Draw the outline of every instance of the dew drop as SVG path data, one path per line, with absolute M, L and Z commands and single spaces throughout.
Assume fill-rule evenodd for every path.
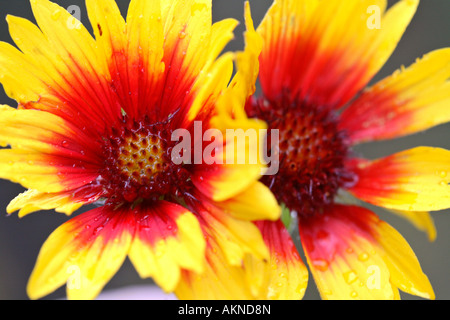
M 323 272 L 324 271 L 328 270 L 329 264 L 326 260 L 322 259 L 317 259 L 312 261 L 313 266 L 318 270 Z
M 352 298 L 356 298 L 358 295 L 359 294 L 355 291 L 352 291 L 350 295 L 351 295 Z
M 96 234 L 102 230 L 103 228 L 103 226 L 100 226 L 94 229 L 94 234 Z
M 368 260 L 369 258 L 369 254 L 365 252 L 363 253 L 362 253 L 358 256 L 358 260 L 359 260 L 363 262 Z
M 353 271 L 348 271 L 343 274 L 345 280 L 347 284 L 351 284 L 355 282 L 357 279 L 357 274 Z
M 55 21 L 59 20 L 60 17 L 62 12 L 60 9 L 55 10 L 51 15 L 51 18 Z
M 186 33 L 183 31 L 182 30 L 179 34 L 179 39 L 184 39 L 186 37 Z
M 301 295 L 303 295 L 305 292 L 306 288 L 304 286 L 300 285 L 298 285 L 295 291 L 297 293 Z

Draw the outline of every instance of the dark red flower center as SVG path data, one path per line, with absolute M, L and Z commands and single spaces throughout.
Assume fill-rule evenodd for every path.
M 327 109 L 311 105 L 306 102 L 296 101 L 291 102 L 286 98 L 282 98 L 276 101 L 269 101 L 262 98 L 254 101 L 248 109 L 249 116 L 261 119 L 267 122 L 270 130 L 275 129 L 279 130 L 279 143 L 273 145 L 271 152 L 279 152 L 279 171 L 274 175 L 263 176 L 262 181 L 272 190 L 278 201 L 285 204 L 289 209 L 294 210 L 301 216 L 311 215 L 322 210 L 334 201 L 336 194 L 341 187 L 354 183 L 355 176 L 344 167 L 344 161 L 348 155 L 349 149 L 345 134 L 337 128 L 338 115 Z M 272 143 L 268 134 L 268 146 Z
M 178 197 L 191 188 L 190 175 L 186 165 L 180 164 L 175 164 L 171 158 L 172 149 L 176 142 L 171 141 L 171 132 L 170 123 L 150 123 L 144 120 L 140 121 L 131 120 L 124 117 L 121 128 L 114 128 L 110 136 L 104 139 L 105 168 L 101 175 L 107 199 L 111 202 L 133 202 L 139 199 L 148 200 L 156 200 L 164 196 L 173 197 Z

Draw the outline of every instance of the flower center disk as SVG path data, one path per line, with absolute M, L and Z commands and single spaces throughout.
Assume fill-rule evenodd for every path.
M 294 210 L 300 215 L 311 215 L 321 211 L 326 206 L 332 203 L 339 188 L 353 183 L 355 178 L 353 174 L 344 168 L 344 162 L 348 154 L 349 149 L 346 139 L 345 132 L 339 131 L 337 127 L 337 115 L 326 109 L 296 101 L 290 102 L 283 98 L 278 101 L 269 101 L 265 99 L 259 99 L 250 107 L 249 116 L 264 120 L 268 123 L 269 131 L 273 129 L 279 130 L 279 143 L 273 146 L 271 152 L 279 152 L 279 171 L 274 175 L 267 175 L 262 178 L 262 182 L 270 188 L 279 202 L 284 203 L 289 209 Z M 268 145 L 273 145 L 268 134 Z
M 174 142 L 170 141 L 171 131 L 169 123 L 162 123 L 152 124 L 145 121 L 133 121 L 125 118 L 122 127 L 114 129 L 111 134 L 105 141 L 104 146 L 105 160 L 105 169 L 102 175 L 104 183 L 104 188 L 108 194 L 106 198 L 111 202 L 133 202 L 139 199 L 148 200 L 154 200 L 166 196 L 178 196 L 191 187 L 189 180 L 189 173 L 183 165 L 174 164 L 171 159 L 171 153 Z

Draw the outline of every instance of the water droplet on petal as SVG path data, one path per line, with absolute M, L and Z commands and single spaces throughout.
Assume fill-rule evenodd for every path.
M 301 295 L 303 295 L 305 292 L 306 288 L 304 286 L 300 285 L 298 285 L 295 291 L 297 293 Z
M 363 253 L 362 253 L 358 256 L 358 260 L 359 260 L 363 262 L 368 260 L 369 258 L 369 254 L 365 252 Z
M 317 259 L 312 261 L 312 265 L 318 270 L 323 272 L 327 270 L 328 270 L 329 265 L 328 261 L 327 261 L 323 259 Z
M 60 9 L 55 10 L 51 15 L 51 18 L 55 21 L 59 20 L 60 17 L 62 12 Z
M 343 275 L 345 280 L 347 284 L 351 284 L 355 282 L 357 279 L 357 275 L 354 271 L 350 270 L 352 271 L 345 272 Z
M 102 230 L 103 228 L 103 226 L 100 226 L 94 229 L 94 234 L 96 234 Z
M 350 294 L 352 298 L 356 298 L 358 295 L 359 294 L 355 291 L 352 291 L 354 292 L 350 292 L 352 293 Z

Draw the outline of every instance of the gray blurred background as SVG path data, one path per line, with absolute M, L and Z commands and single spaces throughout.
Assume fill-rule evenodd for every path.
M 14 214 L 7 217 L 5 207 L 14 197 L 25 190 L 20 186 L 0 179 L 0 300 L 27 299 L 25 288 L 40 248 L 44 241 L 53 230 L 69 218 L 64 215 L 49 211 L 35 213 L 20 219 Z M 394 54 L 374 80 L 375 81 L 387 76 L 402 65 L 408 66 L 418 57 L 434 49 L 450 46 L 450 0 L 422 0 L 417 13 Z M 450 300 L 450 253 L 449 249 L 450 237 L 450 210 L 432 213 L 437 229 L 437 239 L 431 244 L 425 235 L 403 220 L 376 208 L 370 207 L 398 230 L 407 240 L 415 252 L 434 288 L 437 300 Z M 420 145 L 440 147 L 450 149 L 450 124 L 445 124 L 421 133 L 392 141 L 375 143 L 358 146 L 357 151 L 369 158 L 375 158 Z M 7 14 L 24 17 L 34 21 L 28 0 L 0 0 L 0 41 L 11 42 L 5 18 Z M 141 280 L 128 260 L 105 288 L 106 290 L 120 288 L 132 285 L 152 285 L 151 279 Z M 215 21 L 229 17 L 233 17 L 242 21 L 244 1 L 240 0 L 213 0 L 213 17 Z M 255 25 L 258 25 L 272 0 L 250 0 Z M 81 21 L 90 28 L 83 0 L 54 1 L 66 8 L 74 4 L 81 8 Z M 239 50 L 243 49 L 242 34 L 244 28 L 242 22 L 235 31 L 236 37 L 228 46 L 227 50 Z M 318 293 L 311 277 L 304 299 L 319 299 Z M 15 102 L 7 98 L 0 86 L 0 103 L 16 106 Z M 66 291 L 62 288 L 44 299 L 52 299 L 64 297 Z M 129 0 L 117 0 L 121 10 L 125 15 Z M 403 299 L 417 299 L 407 294 L 401 293 Z M 86 206 L 76 213 L 81 213 L 91 208 Z M 390 0 L 390 6 L 397 1 Z

